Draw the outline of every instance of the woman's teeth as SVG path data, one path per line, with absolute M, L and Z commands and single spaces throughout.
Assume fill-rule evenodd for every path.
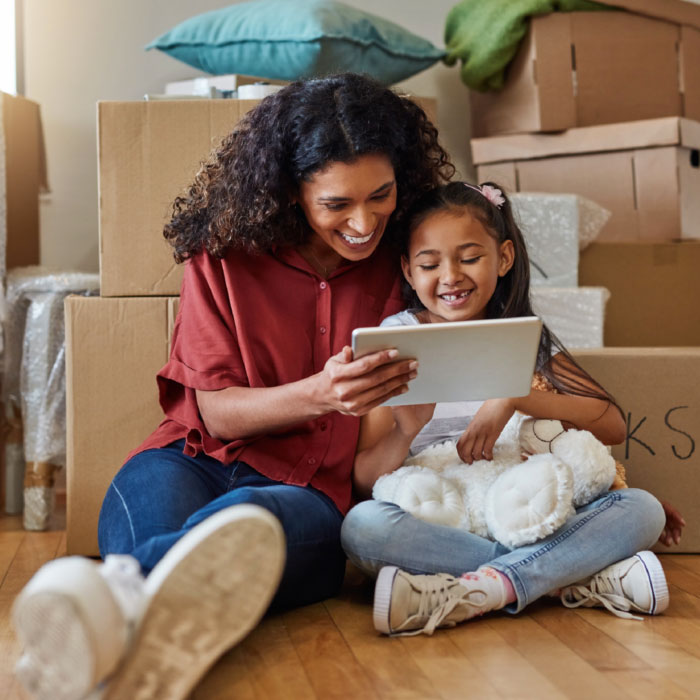
M 361 237 L 353 236 L 349 236 L 340 232 L 341 237 L 348 243 L 351 245 L 361 245 L 367 242 L 371 239 L 375 232 L 374 229 L 371 233 L 366 236 Z

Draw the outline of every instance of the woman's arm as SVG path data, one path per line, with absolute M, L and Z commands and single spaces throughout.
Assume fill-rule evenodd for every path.
M 406 391 L 406 383 L 415 376 L 416 363 L 410 360 L 395 362 L 396 350 L 380 351 L 353 361 L 351 348 L 345 347 L 341 353 L 330 358 L 322 371 L 307 378 L 281 386 L 265 388 L 231 387 L 217 391 L 196 391 L 198 407 L 207 430 L 212 437 L 226 441 L 272 432 L 337 411 L 344 414 L 360 416 L 392 397 Z
M 432 418 L 435 404 L 413 405 L 390 408 L 381 406 L 362 417 L 357 451 L 353 469 L 353 485 L 356 495 L 362 499 L 370 498 L 374 484 L 379 477 L 400 467 L 406 459 L 411 444 L 422 428 Z

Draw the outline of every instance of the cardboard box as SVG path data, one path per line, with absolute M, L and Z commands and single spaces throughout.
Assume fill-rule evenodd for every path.
M 4 198 L 0 205 L 0 218 L 4 209 L 5 216 L 0 221 L 0 234 L 6 234 L 5 265 L 3 269 L 40 263 L 40 247 L 39 193 L 48 191 L 48 184 L 44 143 L 39 104 L 28 99 L 0 92 L 0 159 L 4 158 L 0 163 L 0 198 Z
M 182 268 L 174 263 L 171 247 L 162 236 L 164 225 L 170 220 L 174 198 L 186 193 L 202 163 L 235 125 L 259 100 L 201 99 L 98 103 L 99 216 L 100 222 L 100 275 L 101 293 L 104 297 L 177 295 L 180 291 Z M 435 99 L 415 98 L 433 120 L 437 111 Z
M 684 0 L 598 0 L 598 2 L 618 8 L 624 8 L 629 11 L 694 27 L 700 29 L 700 6 L 692 1 Z
M 163 417 L 158 400 L 156 375 L 168 359 L 170 337 L 179 299 L 158 297 L 142 298 L 107 298 L 74 296 L 66 299 L 67 505 L 67 554 L 98 555 L 97 526 L 99 513 L 106 490 L 130 451 L 137 447 L 157 426 Z
M 598 236 L 598 241 L 649 240 L 674 240 L 680 238 L 700 239 L 700 123 L 676 117 L 578 128 L 555 134 L 512 135 L 471 140 L 473 157 L 479 181 L 494 180 L 510 191 L 574 193 L 590 199 L 612 212 L 611 217 Z
M 471 93 L 472 133 L 479 137 L 500 134 L 564 130 L 569 128 L 671 116 L 700 119 L 700 30 L 625 12 L 558 12 L 533 18 L 526 38 L 508 69 L 506 85 L 499 92 Z
M 100 282 L 102 296 L 177 295 L 180 290 L 182 270 L 173 260 L 171 247 L 162 237 L 163 227 L 171 217 L 173 200 L 186 192 L 202 162 L 206 161 L 212 150 L 233 128 L 243 115 L 257 104 L 256 100 L 168 100 L 151 102 L 99 102 L 98 107 L 99 212 L 100 222 Z
M 560 288 L 539 286 L 531 288 L 531 297 L 533 310 L 564 345 L 567 349 L 576 348 L 599 348 L 604 346 L 604 328 L 606 304 L 610 296 L 608 290 L 602 287 L 564 287 Z
M 603 285 L 611 291 L 605 322 L 605 345 L 610 346 L 700 346 L 700 241 L 688 241 L 679 243 L 593 243 L 580 254 L 579 283 L 587 285 Z
M 680 545 L 668 549 L 657 544 L 656 551 L 700 552 L 700 395 L 700 348 L 607 348 L 599 350 L 582 351 L 575 354 L 583 367 L 613 394 L 623 409 L 628 428 L 625 443 L 613 448 L 613 455 L 626 466 L 628 485 L 651 491 L 658 499 L 668 501 L 681 512 L 687 523 Z
M 203 76 L 192 79 L 165 83 L 165 95 L 188 95 L 213 96 L 211 92 L 231 92 L 236 91 L 240 85 L 249 85 L 259 82 L 274 85 L 286 85 L 288 81 L 275 80 L 266 78 L 234 74 Z

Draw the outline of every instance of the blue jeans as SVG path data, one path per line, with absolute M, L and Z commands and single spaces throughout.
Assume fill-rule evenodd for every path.
M 256 504 L 270 511 L 280 521 L 286 537 L 287 559 L 280 586 L 272 605 L 276 609 L 308 604 L 335 595 L 342 584 L 346 559 L 339 542 L 342 515 L 330 498 L 312 487 L 291 486 L 269 479 L 241 461 L 226 465 L 203 454 L 191 458 L 182 452 L 184 444 L 182 440 L 163 448 L 147 450 L 134 456 L 119 471 L 107 491 L 100 514 L 98 532 L 100 552 L 103 557 L 111 553 L 129 553 L 140 562 L 143 573 L 147 575 L 173 544 L 190 529 L 221 509 L 237 504 Z
M 578 510 L 563 526 L 547 538 L 513 550 L 463 530 L 428 523 L 414 517 L 394 504 L 370 500 L 358 504 L 347 515 L 341 531 L 342 544 L 350 560 L 368 575 L 375 576 L 384 565 L 393 565 L 412 573 L 447 573 L 457 576 L 487 564 L 507 576 L 513 584 L 518 601 L 505 609 L 510 612 L 518 612 L 541 596 L 587 577 L 610 565 L 654 544 L 665 526 L 665 514 L 659 502 L 647 492 L 629 488 L 610 492 Z

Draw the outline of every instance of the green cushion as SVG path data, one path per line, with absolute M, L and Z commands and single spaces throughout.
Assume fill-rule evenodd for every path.
M 385 84 L 397 82 L 429 67 L 444 56 L 445 52 L 428 41 L 384 19 L 331 0 L 258 0 L 238 4 L 192 17 L 154 40 L 146 48 L 156 48 L 192 66 L 215 75 L 234 73 L 288 80 L 326 75 L 331 73 L 349 71 L 369 74 Z

